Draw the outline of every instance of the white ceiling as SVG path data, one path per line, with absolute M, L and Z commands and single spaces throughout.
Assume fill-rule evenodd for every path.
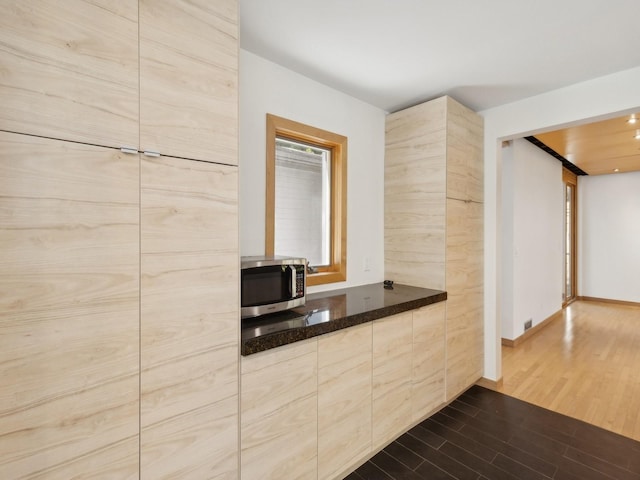
M 640 0 L 258 0 L 240 0 L 240 34 L 242 48 L 387 111 L 395 111 L 445 94 L 478 111 L 640 65 Z

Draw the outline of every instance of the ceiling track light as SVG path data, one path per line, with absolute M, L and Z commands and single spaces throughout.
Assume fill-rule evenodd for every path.
M 630 124 L 635 124 L 637 121 L 637 117 L 636 119 L 635 114 L 632 114 L 628 121 L 626 122 Z

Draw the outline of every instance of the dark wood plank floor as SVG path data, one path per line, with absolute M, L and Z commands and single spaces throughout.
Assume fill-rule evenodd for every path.
M 473 386 L 450 405 L 401 436 L 346 478 L 350 480 L 407 480 L 430 479 L 489 480 L 497 479 L 520 480 L 554 479 L 563 480 L 640 479 L 640 442 L 622 436 L 479 386 Z

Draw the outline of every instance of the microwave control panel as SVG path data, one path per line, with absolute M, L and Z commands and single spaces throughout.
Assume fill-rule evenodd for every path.
M 301 297 L 305 296 L 305 265 L 295 265 L 296 273 L 296 293 L 295 298 Z

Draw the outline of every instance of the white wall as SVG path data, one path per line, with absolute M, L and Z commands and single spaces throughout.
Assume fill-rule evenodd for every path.
M 503 274 L 502 291 L 502 337 L 513 340 L 524 333 L 524 322 L 529 319 L 534 327 L 562 308 L 563 276 L 563 231 L 564 195 L 562 177 L 562 163 L 524 139 L 515 139 L 509 148 L 503 149 L 502 202 L 502 270 Z
M 265 137 L 266 113 L 270 113 L 348 137 L 347 232 L 347 282 L 309 288 L 311 292 L 379 282 L 383 280 L 384 270 L 383 241 L 384 229 L 384 142 L 385 112 L 368 104 L 323 85 L 246 51 L 240 50 L 240 148 L 240 255 L 259 255 L 264 253 L 265 235 Z M 369 266 L 369 271 L 364 271 L 365 261 Z
M 484 119 L 485 181 L 485 358 L 484 378 L 495 380 L 502 378 L 501 361 L 501 329 L 499 324 L 501 304 L 501 268 L 500 255 L 502 239 L 501 217 L 502 195 L 501 187 L 502 163 L 500 147 L 502 140 L 512 139 L 579 123 L 586 119 L 593 120 L 608 118 L 635 111 L 640 107 L 640 66 L 632 69 L 577 84 L 547 93 L 480 112 Z
M 514 339 L 514 324 L 511 320 L 513 316 L 514 306 L 514 225 L 513 221 L 514 211 L 514 184 L 513 180 L 514 174 L 514 151 L 513 142 L 506 142 L 502 147 L 502 170 L 501 193 L 502 202 L 501 221 L 501 239 L 502 243 L 501 254 L 501 283 L 502 287 L 501 304 L 501 338 Z
M 579 241 L 578 249 L 579 263 L 579 272 L 578 293 L 582 296 L 636 302 L 640 301 L 640 171 L 630 173 L 579 177 L 578 189 Z

